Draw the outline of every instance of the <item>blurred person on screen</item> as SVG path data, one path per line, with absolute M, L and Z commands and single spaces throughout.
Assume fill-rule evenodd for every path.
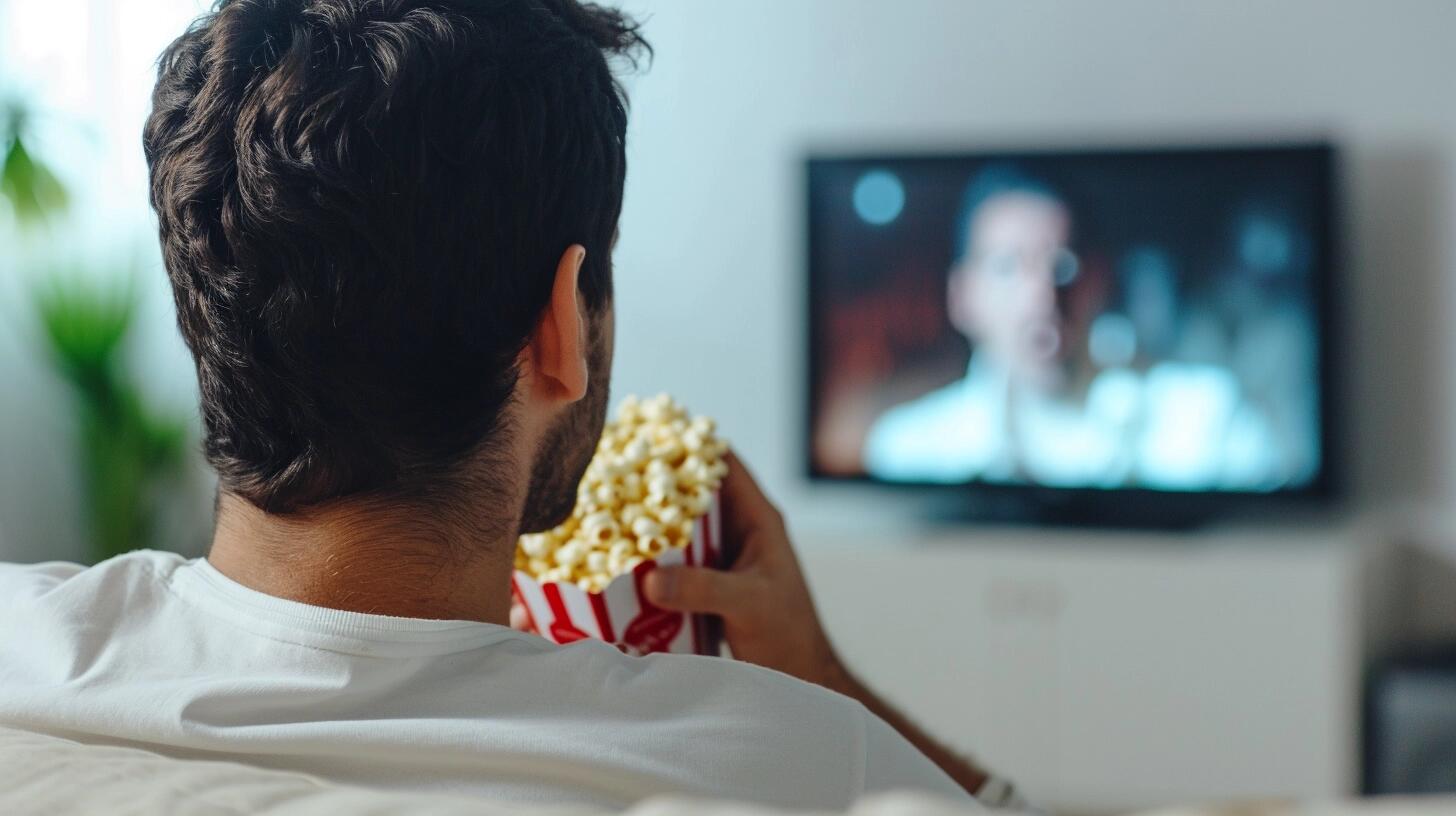
M 947 279 L 947 307 L 951 325 L 969 342 L 972 352 L 965 378 L 889 410 L 874 423 L 865 442 L 864 463 L 869 475 L 892 481 L 956 483 L 979 479 L 995 482 L 1029 482 L 1061 487 L 1147 487 L 1161 489 L 1267 490 L 1279 486 L 1283 472 L 1267 421 L 1243 397 L 1236 377 L 1224 367 L 1160 361 L 1134 368 L 1136 334 L 1130 322 L 1106 310 L 1109 290 L 1101 271 L 1083 264 L 1072 248 L 1076 225 L 1073 210 L 1054 187 L 1009 165 L 993 165 L 971 179 L 956 224 L 956 260 Z M 1097 323 L 1114 342 L 1093 343 Z

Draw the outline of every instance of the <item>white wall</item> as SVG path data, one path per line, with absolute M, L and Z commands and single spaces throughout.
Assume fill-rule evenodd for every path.
M 1355 488 L 1366 505 L 1449 504 L 1456 496 L 1453 365 L 1451 270 L 1456 253 L 1456 95 L 1450 92 L 1456 57 L 1446 38 L 1456 27 L 1456 4 L 1445 0 L 1232 2 L 903 0 L 893 3 L 834 0 L 736 0 L 732 3 L 631 0 L 658 52 L 650 70 L 631 81 L 633 104 L 628 193 L 617 260 L 620 304 L 617 392 L 672 390 L 696 409 L 714 414 L 802 525 L 888 524 L 904 511 L 853 491 L 809 489 L 800 479 L 803 305 L 801 158 L 812 146 L 943 147 L 1040 143 L 1206 141 L 1275 135 L 1330 134 L 1346 147 L 1350 229 L 1349 283 L 1341 293 L 1351 308 L 1349 384 L 1341 403 L 1351 415 Z

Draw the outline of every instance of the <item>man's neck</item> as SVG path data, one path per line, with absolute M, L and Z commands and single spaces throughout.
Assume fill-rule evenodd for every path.
M 395 505 L 343 504 L 282 516 L 265 513 L 242 498 L 225 493 L 219 499 L 217 525 L 208 560 L 220 573 L 243 585 L 272 596 L 327 608 L 399 617 L 508 623 L 514 539 L 480 533 L 482 526 L 441 519 L 437 513 Z

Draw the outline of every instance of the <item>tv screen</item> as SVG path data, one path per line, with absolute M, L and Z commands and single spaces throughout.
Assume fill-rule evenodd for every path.
M 1327 413 L 1332 153 L 1327 146 L 1277 147 L 812 158 L 808 161 L 809 347 L 809 466 L 813 477 L 918 485 L 989 485 L 1073 491 L 1137 490 L 1155 494 L 1321 493 L 1328 486 Z

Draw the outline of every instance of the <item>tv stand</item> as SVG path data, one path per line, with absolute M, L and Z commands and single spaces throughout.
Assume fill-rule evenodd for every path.
M 896 536 L 796 531 L 806 571 L 836 647 L 867 681 L 949 743 L 1013 777 L 1042 806 L 1075 813 L 1126 811 L 1183 802 L 1271 797 L 1328 798 L 1357 792 L 1361 665 L 1383 613 L 1367 586 L 1382 561 L 1379 537 L 1352 527 L 1286 528 L 1270 524 L 1252 528 L 1170 532 L 933 526 Z

